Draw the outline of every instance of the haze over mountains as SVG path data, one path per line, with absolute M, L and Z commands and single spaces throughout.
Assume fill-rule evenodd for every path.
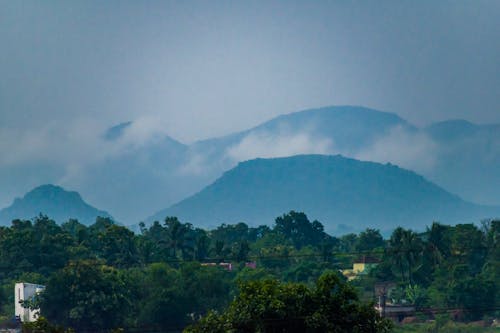
M 269 158 L 308 154 L 341 155 L 365 161 L 388 162 L 416 172 L 436 184 L 468 201 L 483 204 L 499 204 L 500 186 L 500 125 L 477 125 L 462 121 L 446 121 L 423 128 L 418 128 L 396 115 L 367 108 L 351 106 L 338 106 L 308 110 L 280 116 L 248 130 L 221 137 L 201 141 L 186 145 L 167 136 L 154 134 L 146 141 L 139 143 L 133 142 L 131 133 L 137 130 L 133 121 L 120 124 L 111 128 L 98 139 L 102 142 L 103 149 L 94 153 L 103 157 L 83 166 L 77 165 L 69 174 L 53 160 L 49 167 L 45 162 L 16 170 L 7 177 L 0 177 L 0 181 L 29 189 L 35 181 L 39 184 L 53 182 L 78 191 L 94 205 L 106 209 L 120 221 L 126 224 L 132 224 L 201 190 L 239 162 L 260 157 Z M 24 176 L 37 167 L 40 171 L 36 179 Z
M 451 120 L 434 124 L 424 129 L 425 133 L 432 139 L 435 144 L 433 166 L 422 173 L 450 191 L 456 193 L 469 200 L 481 203 L 500 204 L 500 124 L 482 125 L 476 125 L 463 120 Z

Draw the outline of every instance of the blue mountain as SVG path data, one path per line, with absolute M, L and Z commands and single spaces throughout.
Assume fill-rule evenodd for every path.
M 148 221 L 162 220 L 167 216 L 176 216 L 197 226 L 212 227 L 221 223 L 234 223 L 242 221 L 252 225 L 273 223 L 275 217 L 291 210 L 304 211 L 312 218 L 320 220 L 328 231 L 334 232 L 339 229 L 357 231 L 370 227 L 390 230 L 399 225 L 414 228 L 422 228 L 433 221 L 452 223 L 477 221 L 483 218 L 500 216 L 500 207 L 481 206 L 467 202 L 432 183 L 414 172 L 400 168 L 394 165 L 360 161 L 340 156 L 310 155 L 300 155 L 286 158 L 256 159 L 240 163 L 213 183 L 194 195 L 179 202 L 149 218 Z
M 29 192 L 22 198 L 16 198 L 10 206 L 0 210 L 0 225 L 9 225 L 13 219 L 30 219 L 41 214 L 47 215 L 52 219 L 59 223 L 63 223 L 71 218 L 76 219 L 82 223 L 87 224 L 92 224 L 98 216 L 112 218 L 107 212 L 97 209 L 85 202 L 77 192 L 64 190 L 62 187 L 48 184 L 37 187 Z
M 341 155 L 361 160 L 384 163 L 389 162 L 414 171 L 446 190 L 457 194 L 466 201 L 494 205 L 500 205 L 500 125 L 480 125 L 461 120 L 452 120 L 441 122 L 422 128 L 416 127 L 395 114 L 357 106 L 330 106 L 281 115 L 252 128 L 240 132 L 187 144 L 182 143 L 166 135 L 158 135 L 145 142 L 136 143 L 130 141 L 134 122 L 127 121 L 108 128 L 99 137 L 104 149 L 95 153 L 98 158 L 79 169 L 76 177 L 68 178 L 68 166 L 55 160 L 42 160 L 31 163 L 8 164 L 0 166 L 0 201 L 7 203 L 20 188 L 28 188 L 35 184 L 64 182 L 84 195 L 88 200 L 108 209 L 119 220 L 127 224 L 135 223 L 152 212 L 158 211 L 194 194 L 215 181 L 226 171 L 235 167 L 240 162 L 257 158 L 281 157 L 305 154 Z

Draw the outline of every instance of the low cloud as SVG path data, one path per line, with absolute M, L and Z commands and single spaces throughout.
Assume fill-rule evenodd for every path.
M 63 164 L 73 161 L 92 160 L 101 154 L 103 148 L 99 138 L 99 128 L 95 122 L 79 120 L 72 123 L 67 123 L 62 126 L 56 122 L 50 123 L 46 123 L 41 126 L 32 128 L 0 128 L 0 167 L 17 165 L 24 163 L 31 163 L 42 162 L 54 164 Z
M 163 140 L 168 134 L 165 122 L 156 117 L 143 116 L 136 119 L 125 129 L 121 138 L 117 142 L 122 148 L 131 148 L 129 147 L 137 148 Z
M 285 133 L 276 134 L 265 132 L 259 133 L 252 133 L 243 138 L 239 143 L 230 147 L 226 151 L 226 155 L 234 161 L 242 161 L 257 158 L 264 158 L 283 157 L 301 154 L 330 154 L 334 153 L 334 146 L 332 140 L 324 138 L 314 138 L 306 132 L 302 133 Z
M 213 167 L 214 162 L 209 160 L 207 156 L 201 153 L 197 152 L 191 152 L 187 158 L 187 160 L 185 163 L 181 164 L 178 170 L 179 175 L 184 176 L 194 175 L 197 176 L 203 175 L 208 173 L 210 167 Z
M 375 141 L 373 145 L 361 150 L 352 157 L 362 160 L 384 163 L 390 162 L 404 168 L 410 169 L 419 172 L 425 172 L 431 170 L 434 166 L 436 162 L 438 150 L 438 145 L 427 135 L 421 132 L 410 131 L 398 125 L 390 131 L 389 134 Z
M 239 162 L 257 158 L 271 158 L 284 157 L 302 154 L 333 154 L 337 152 L 331 139 L 314 137 L 307 129 L 299 133 L 295 133 L 286 126 L 281 126 L 275 131 L 262 131 L 252 132 L 228 147 L 218 147 L 223 149 L 219 151 L 216 147 L 210 146 L 191 150 L 187 156 L 185 162 L 179 167 L 178 171 L 181 176 L 191 175 L 201 177 L 215 177 L 219 176 L 221 171 L 229 169 L 233 167 Z
M 51 166 L 64 171 L 57 179 L 40 179 L 40 182 L 56 182 L 63 185 L 75 185 L 86 176 L 89 166 L 97 164 L 103 161 L 138 149 L 145 145 L 156 142 L 165 138 L 166 132 L 164 124 L 156 119 L 149 117 L 143 117 L 135 120 L 125 130 L 120 138 L 112 141 L 106 140 L 103 136 L 109 126 L 91 118 L 79 118 L 69 122 L 48 121 L 36 127 L 10 128 L 0 127 L 0 171 L 19 166 L 31 164 Z

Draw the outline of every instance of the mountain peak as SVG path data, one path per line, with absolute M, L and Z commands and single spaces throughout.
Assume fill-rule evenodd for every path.
M 128 122 L 123 122 L 117 125 L 111 127 L 105 132 L 104 136 L 103 136 L 105 140 L 110 141 L 114 141 L 120 138 L 124 134 L 125 130 L 133 124 L 133 122 L 131 121 L 126 121 Z
M 303 110 L 291 113 L 287 115 L 281 115 L 286 116 L 296 114 L 319 113 L 327 114 L 348 115 L 359 117 L 383 117 L 388 119 L 392 119 L 399 122 L 407 122 L 397 115 L 398 114 L 377 110 L 363 106 L 351 105 L 333 105 L 331 106 L 326 106 L 322 107 Z
M 111 217 L 107 212 L 99 210 L 86 203 L 77 191 L 67 191 L 63 188 L 59 186 L 51 184 L 45 184 L 37 187 L 27 193 L 21 198 L 16 198 L 11 206 L 0 210 L 0 224 L 8 224 L 14 219 L 29 219 L 43 213 L 61 224 L 71 218 L 77 219 L 81 222 L 87 224 L 92 224 L 97 216 L 107 217 Z
M 79 193 L 74 191 L 68 191 L 63 188 L 60 186 L 52 184 L 44 184 L 36 187 L 30 191 L 26 193 L 25 198 L 26 196 L 35 195 L 64 195 L 68 194 L 73 195 L 80 197 Z

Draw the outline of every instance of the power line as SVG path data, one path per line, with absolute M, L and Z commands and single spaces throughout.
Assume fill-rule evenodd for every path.
M 422 255 L 426 249 L 380 249 L 380 250 L 343 252 L 339 251 L 335 252 L 315 253 L 309 254 L 285 254 L 263 255 L 250 255 L 246 256 L 247 259 L 252 260 L 280 259 L 307 258 L 321 258 L 345 256 L 378 255 L 402 253 L 409 253 L 418 252 Z M 170 258 L 162 259 L 161 262 L 171 263 L 194 262 L 198 262 L 203 263 L 208 262 L 221 261 L 238 260 L 238 256 L 232 255 L 234 256 L 226 256 L 207 258 L 200 259 L 190 258 Z M 460 250 L 489 250 L 489 247 L 461 247 Z M 460 257 L 464 255 L 451 253 L 447 256 L 454 257 Z

